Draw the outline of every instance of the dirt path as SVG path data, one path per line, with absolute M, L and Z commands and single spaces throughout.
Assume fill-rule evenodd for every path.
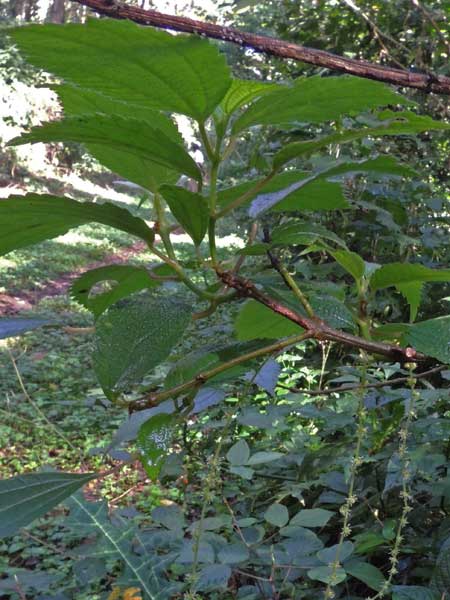
M 22 290 L 13 295 L 4 293 L 0 293 L 0 316 L 16 315 L 20 312 L 30 310 L 43 298 L 65 294 L 74 280 L 85 271 L 103 266 L 115 264 L 122 264 L 127 262 L 129 258 L 141 252 L 145 251 L 146 247 L 145 242 L 138 242 L 130 246 L 123 248 L 117 252 L 105 257 L 103 260 L 94 262 L 79 269 L 62 275 L 58 278 L 53 280 L 49 280 L 45 286 L 39 289 L 33 290 Z

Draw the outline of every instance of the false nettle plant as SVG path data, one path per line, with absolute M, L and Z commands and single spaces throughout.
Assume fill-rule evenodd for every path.
M 345 146 L 389 136 L 402 136 L 449 129 L 449 125 L 415 113 L 413 103 L 382 83 L 345 76 L 309 77 L 284 84 L 235 79 L 218 47 L 196 36 L 174 35 L 121 21 L 92 19 L 85 24 L 30 26 L 10 31 L 13 38 L 29 62 L 54 76 L 52 87 L 63 106 L 63 119 L 37 127 L 10 142 L 14 145 L 42 142 L 80 142 L 103 166 L 149 193 L 145 219 L 112 202 L 99 203 L 35 193 L 10 197 L 0 203 L 0 250 L 2 254 L 64 234 L 70 229 L 93 222 L 119 229 L 143 241 L 159 263 L 146 267 L 112 265 L 85 272 L 72 286 L 71 295 L 95 316 L 94 370 L 108 400 L 127 407 L 132 415 L 118 431 L 111 447 L 137 439 L 148 475 L 156 479 L 164 460 L 171 428 L 223 399 L 223 387 L 280 351 L 316 340 L 334 342 L 361 355 L 363 363 L 373 357 L 417 367 L 450 362 L 450 316 L 415 323 L 425 282 L 450 282 L 450 269 L 432 269 L 418 263 L 372 264 L 353 251 L 350 243 L 322 224 L 324 215 L 330 223 L 364 206 L 347 190 L 361 181 L 420 177 L 417 173 L 390 155 L 367 152 L 365 160 L 352 160 Z M 0 498 L 4 498 L 2 535 L 10 535 L 63 500 L 98 474 L 37 473 L 1 482 Z M 168 358 L 184 335 L 195 336 L 196 326 L 216 313 L 224 303 L 236 303 L 235 338 L 195 352 L 174 363 L 158 386 L 145 390 L 142 380 Z M 253 164 L 246 181 L 226 187 L 221 176 L 242 140 L 257 130 L 270 132 L 271 139 L 284 140 L 260 149 L 260 159 Z M 369 311 L 375 295 L 388 288 L 396 289 L 409 304 L 410 319 L 408 323 L 382 324 Z M 245 247 L 238 251 L 217 251 L 218 230 L 223 220 L 238 219 L 249 230 Z M 174 119 L 179 114 L 189 119 L 203 148 L 204 163 L 198 164 L 188 151 Z M 193 241 L 195 260 L 181 261 L 174 250 L 172 232 L 180 225 Z M 1 319 L 3 336 L 14 335 L 41 323 L 35 321 Z M 303 265 L 331 264 L 341 285 L 308 273 Z M 115 283 L 102 293 L 92 293 L 101 283 Z M 336 582 L 340 571 L 337 565 L 330 580 Z

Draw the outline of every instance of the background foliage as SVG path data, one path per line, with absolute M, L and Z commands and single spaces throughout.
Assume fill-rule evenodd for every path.
M 63 86 L 58 89 L 66 120 L 34 129 L 22 139 L 50 141 L 43 154 L 2 145 L 5 195 L 30 191 L 114 203 L 108 211 L 93 203 L 72 209 L 68 201 L 47 221 L 53 236 L 67 232 L 69 216 L 80 228 L 31 248 L 15 249 L 1 258 L 3 313 L 43 318 L 48 326 L 4 342 L 2 390 L 2 471 L 6 477 L 40 469 L 44 496 L 62 485 L 48 467 L 79 473 L 112 470 L 46 516 L 18 533 L 3 531 L 0 589 L 5 598 L 306 598 L 391 598 L 395 600 L 444 599 L 450 589 L 448 371 L 444 368 L 416 381 L 411 368 L 331 343 L 310 341 L 217 375 L 177 410 L 187 418 L 171 417 L 167 404 L 137 412 L 128 420 L 124 405 L 154 392 L 169 389 L 261 345 L 298 332 L 298 327 L 251 300 L 245 305 L 223 304 L 208 318 L 189 323 L 189 315 L 207 308 L 195 290 L 216 293 L 209 271 L 197 261 L 207 227 L 200 194 L 174 187 L 180 172 L 211 185 L 211 170 L 205 178 L 208 153 L 193 129 L 179 125 L 188 140 L 185 153 L 173 151 L 182 139 L 160 110 L 180 112 L 202 122 L 226 91 L 224 54 L 235 76 L 275 83 L 311 74 L 305 89 L 281 97 L 278 111 L 258 82 L 255 106 L 234 122 L 234 152 L 218 174 L 217 204 L 222 211 L 280 156 L 292 145 L 359 127 L 376 127 L 376 117 L 323 116 L 343 85 L 353 91 L 356 112 L 371 108 L 370 82 L 353 83 L 307 67 L 268 59 L 224 45 L 219 56 L 212 44 L 205 54 L 200 87 L 186 105 L 186 91 L 180 86 L 165 97 L 151 83 L 143 95 L 141 75 L 128 70 L 100 112 L 117 114 L 113 119 L 92 117 L 92 97 Z M 401 339 L 448 365 L 448 133 L 427 129 L 447 126 L 447 99 L 405 90 L 396 98 L 373 87 L 374 106 L 414 100 L 413 115 L 439 121 L 416 128 L 418 134 L 356 139 L 348 144 L 325 143 L 320 154 L 302 157 L 261 191 L 268 196 L 251 205 L 255 214 L 281 197 L 283 211 L 260 213 L 260 225 L 269 229 L 272 240 L 259 238 L 245 254 L 244 273 L 281 301 L 297 305 L 266 257 L 268 248 L 280 258 L 304 289 L 317 313 L 338 328 L 352 333 L 370 323 L 374 339 Z M 222 3 L 218 17 L 249 30 L 263 31 L 308 45 L 394 65 L 448 74 L 448 2 L 354 3 L 329 1 L 321 2 Z M 12 41 L 4 35 L 2 56 L 7 116 L 4 143 L 40 121 L 60 115 L 56 99 L 37 88 L 50 77 L 25 63 Z M 182 224 L 187 235 L 172 237 L 174 258 L 195 288 L 187 293 L 164 266 L 129 234 L 136 234 L 152 245 L 154 231 L 137 219 Z M 249 203 L 219 223 L 217 261 L 228 261 L 245 244 Z M 47 196 L 29 198 L 35 212 L 26 226 L 24 204 L 1 214 L 0 223 L 30 243 L 46 238 L 34 226 L 49 209 Z M 81 55 L 57 54 L 67 38 L 55 39 L 42 66 L 64 78 Z M 2 10 L 8 24 L 42 20 L 39 4 L 4 4 Z M 29 478 L 14 489 L 1 488 L 6 525 L 11 525 L 15 504 L 30 498 Z M 53 23 L 83 21 L 84 10 L 57 1 L 43 13 Z M 154 191 L 164 181 L 163 196 L 173 215 L 149 201 L 149 194 L 101 168 L 94 158 L 129 181 Z M 315 103 L 307 122 L 291 123 L 308 88 Z M 30 29 L 16 35 L 28 52 L 43 53 Z M 127 130 L 130 112 L 154 126 Z M 287 187 L 313 173 L 315 178 L 304 189 Z M 27 89 L 27 101 L 22 110 L 10 100 Z M 18 240 L 1 239 L 3 252 L 20 247 Z M 74 282 L 63 274 L 95 268 Z M 136 106 L 119 105 L 134 88 Z M 89 24 L 107 36 L 108 20 Z M 190 39 L 185 50 L 195 56 L 197 42 Z M 61 490 L 62 496 L 72 493 L 70 477 Z M 222 111 L 239 108 L 230 96 Z M 187 90 L 199 84 L 194 69 Z M 131 139 L 135 150 L 124 152 L 125 139 Z M 396 265 L 372 272 L 375 263 Z M 154 277 L 169 277 L 160 289 Z M 136 30 L 124 26 L 131 43 Z M 365 296 L 367 279 L 375 292 Z M 320 90 L 329 90 L 320 106 Z M 88 331 L 96 320 L 97 336 Z M 267 126 L 248 129 L 249 122 Z M 92 63 L 100 48 L 85 60 Z M 143 152 L 144 163 L 132 159 Z M 101 282 L 117 280 L 116 288 Z M 119 338 L 110 334 L 121 325 Z

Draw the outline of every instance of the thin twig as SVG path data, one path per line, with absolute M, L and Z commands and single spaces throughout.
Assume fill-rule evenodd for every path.
M 281 383 L 277 383 L 277 386 L 295 393 L 301 393 L 312 396 L 318 396 L 357 390 L 360 389 L 360 384 L 354 385 L 346 385 L 334 388 L 327 388 L 323 390 L 311 390 L 293 387 L 294 386 L 287 386 Z M 364 388 L 379 388 L 407 382 L 410 378 L 406 376 L 369 384 L 365 384 Z M 416 380 L 439 372 L 446 369 L 446 365 L 440 365 L 431 369 L 415 375 Z
M 450 42 L 443 34 L 437 22 L 434 18 L 431 12 L 428 11 L 422 3 L 418 0 L 411 0 L 412 4 L 417 8 L 418 8 L 433 27 L 442 43 L 446 46 L 447 49 L 450 53 Z
M 19 385 L 26 399 L 33 408 L 39 415 L 56 434 L 73 450 L 79 453 L 79 449 L 73 444 L 52 421 L 50 421 L 46 415 L 34 401 L 29 394 L 25 386 L 21 375 L 11 350 L 7 348 L 8 353 L 18 380 Z M 83 462 L 83 459 L 80 460 Z
M 388 34 L 382 31 L 375 22 L 371 19 L 369 15 L 365 12 L 352 0 L 342 0 L 345 5 L 346 5 L 363 19 L 368 25 L 379 44 L 382 50 L 389 59 L 398 67 L 403 70 L 406 70 L 403 64 L 393 57 L 383 40 L 384 38 L 396 46 L 401 48 L 405 48 L 403 44 Z

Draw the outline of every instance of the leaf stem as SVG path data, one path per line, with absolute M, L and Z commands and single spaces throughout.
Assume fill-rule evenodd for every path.
M 204 300 L 210 300 L 215 299 L 215 295 L 200 288 L 193 283 L 186 274 L 183 268 L 175 258 L 175 260 L 167 256 L 163 253 L 158 250 L 154 245 L 149 245 L 149 250 L 159 258 L 174 269 L 177 274 L 180 281 L 181 281 L 192 291 L 200 298 Z
M 165 216 L 161 197 L 159 193 L 154 193 L 154 206 L 156 214 L 158 225 L 158 232 L 163 243 L 165 249 L 168 255 L 172 260 L 176 261 L 176 257 L 172 243 L 170 239 L 170 226 L 168 226 Z
M 142 410 L 149 407 L 153 407 L 159 404 L 165 400 L 179 395 L 189 390 L 194 387 L 197 387 L 219 374 L 245 362 L 276 352 L 310 338 L 311 334 L 307 332 L 284 339 L 237 357 L 221 364 L 209 370 L 200 373 L 195 377 L 186 382 L 165 391 L 152 395 L 146 399 L 134 402 L 129 405 L 130 411 Z

